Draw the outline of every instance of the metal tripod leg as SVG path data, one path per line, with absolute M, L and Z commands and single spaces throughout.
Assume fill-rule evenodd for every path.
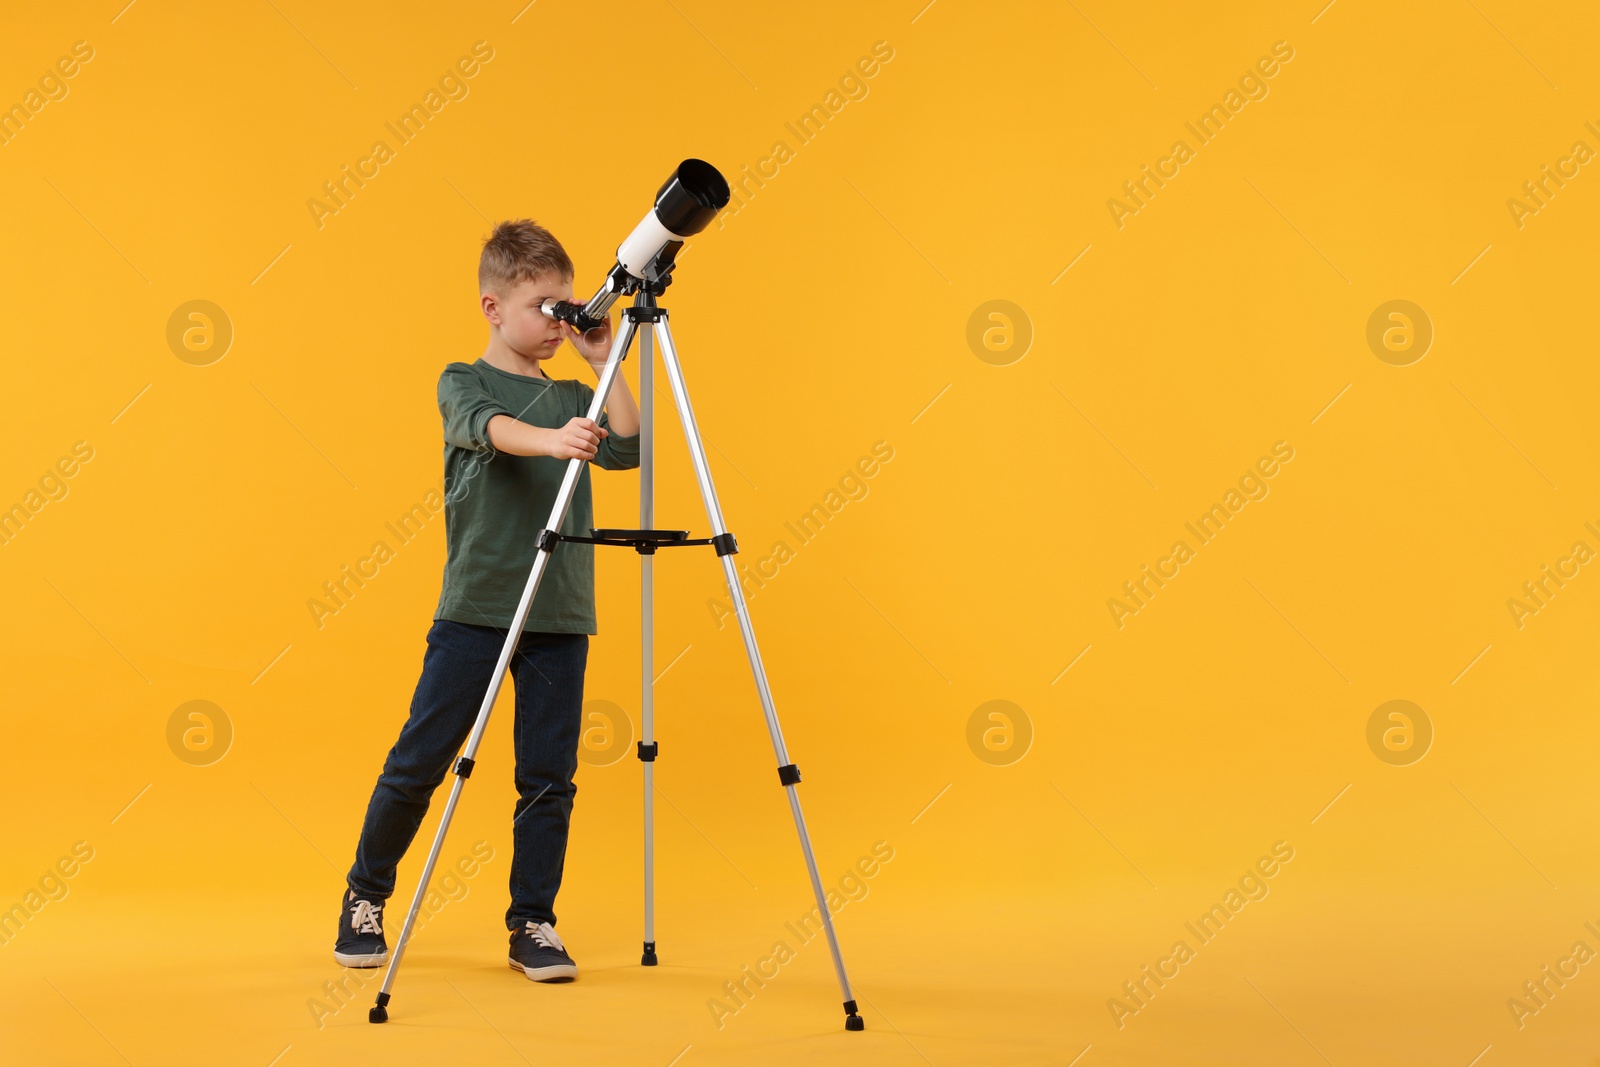
M 865 1028 L 851 990 L 795 786 L 800 780 L 799 769 L 790 763 L 733 558 L 736 549 L 725 536 L 727 532 L 671 334 L 666 310 L 662 308 L 656 325 L 665 368 L 691 456 L 693 467 L 713 534 L 718 542 L 718 551 L 778 763 L 780 780 L 785 788 L 843 998 L 847 1031 Z
M 641 735 L 638 753 L 643 769 L 643 804 L 644 838 L 643 869 L 644 929 L 641 965 L 657 966 L 654 912 L 653 766 L 657 751 L 653 729 L 653 553 L 641 553 Z M 640 428 L 640 529 L 653 529 L 654 452 L 653 447 L 653 329 L 646 325 L 640 332 L 639 392 Z
M 569 462 L 546 528 L 541 533 L 534 562 L 471 733 L 453 768 L 456 776 L 403 927 L 369 1017 L 370 1023 L 386 1022 L 391 989 L 466 779 L 470 776 L 477 751 L 521 633 L 557 541 L 545 535 L 560 531 L 586 460 L 577 457 Z M 625 315 L 585 417 L 597 421 L 638 326 Z

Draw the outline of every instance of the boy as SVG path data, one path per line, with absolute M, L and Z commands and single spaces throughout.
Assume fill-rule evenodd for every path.
M 334 959 L 347 967 L 379 967 L 388 960 L 382 909 L 395 887 L 397 865 L 411 843 L 437 788 L 474 723 L 535 557 L 534 537 L 547 521 L 569 460 L 580 457 L 608 470 L 639 466 L 639 411 L 620 374 L 597 424 L 583 417 L 594 395 L 587 383 L 549 378 L 540 367 L 568 339 L 598 376 L 610 352 L 611 322 L 585 335 L 540 313 L 545 298 L 572 300 L 573 264 L 556 238 L 529 219 L 498 223 L 481 251 L 479 274 L 482 312 L 491 326 L 488 346 L 476 363 L 449 363 L 439 379 L 438 400 L 444 426 L 447 559 L 441 594 L 410 711 L 373 790 L 343 899 Z M 592 544 L 564 543 L 552 556 L 510 663 L 515 689 L 514 731 L 516 800 L 512 823 L 514 851 L 510 875 L 510 966 L 536 981 L 570 981 L 578 975 L 575 963 L 555 930 L 554 902 L 561 880 L 573 799 L 588 637 L 595 632 Z M 584 466 L 561 532 L 586 535 L 594 522 L 588 466 Z

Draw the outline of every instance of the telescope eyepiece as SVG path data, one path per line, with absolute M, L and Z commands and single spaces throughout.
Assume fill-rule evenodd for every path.
M 548 318 L 568 323 L 581 332 L 586 332 L 600 326 L 604 318 L 592 316 L 586 313 L 584 305 L 553 299 L 547 299 L 541 303 L 540 310 Z

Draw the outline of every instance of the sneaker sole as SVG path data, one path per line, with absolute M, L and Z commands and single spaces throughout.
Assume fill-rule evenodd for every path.
M 573 981 L 577 976 L 577 968 L 573 965 L 550 965 L 542 967 L 526 967 L 515 960 L 508 957 L 510 967 L 524 973 L 530 980 L 542 982 L 556 983 Z
M 388 955 L 386 951 L 381 953 L 373 954 L 351 954 L 335 951 L 333 955 L 336 961 L 343 966 L 359 968 L 373 968 L 383 966 L 387 961 Z

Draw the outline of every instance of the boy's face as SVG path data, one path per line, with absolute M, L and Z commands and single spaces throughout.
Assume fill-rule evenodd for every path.
M 487 292 L 481 295 L 483 313 L 492 325 L 498 329 L 505 343 L 520 355 L 528 359 L 541 361 L 554 355 L 564 338 L 558 321 L 547 317 L 540 310 L 540 306 L 546 299 L 573 300 L 572 281 L 553 274 L 546 274 L 519 283 L 504 293 Z

